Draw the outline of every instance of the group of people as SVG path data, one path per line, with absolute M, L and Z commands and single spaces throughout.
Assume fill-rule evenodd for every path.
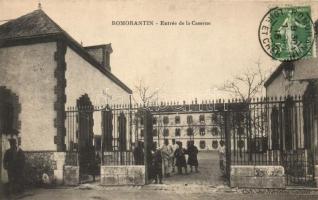
M 160 148 L 154 147 L 152 151 L 151 176 L 155 181 L 155 183 L 162 183 L 163 174 L 167 178 L 171 176 L 175 171 L 175 167 L 177 167 L 178 174 L 183 174 L 183 168 L 186 175 L 187 173 L 188 175 L 187 164 L 190 166 L 190 172 L 193 172 L 193 167 L 195 168 L 195 172 L 199 172 L 198 169 L 198 161 L 197 156 L 198 152 L 198 148 L 195 146 L 193 141 L 189 142 L 187 149 L 183 148 L 182 143 L 172 140 L 172 145 L 170 145 L 168 139 L 164 139 L 164 145 Z M 186 161 L 186 153 L 188 156 L 188 161 Z

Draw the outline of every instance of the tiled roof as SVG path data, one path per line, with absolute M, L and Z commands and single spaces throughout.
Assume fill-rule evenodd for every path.
M 131 89 L 122 82 L 114 75 L 110 71 L 106 69 L 99 63 L 74 39 L 57 24 L 46 14 L 43 10 L 39 9 L 15 19 L 11 20 L 4 24 L 0 25 L 0 48 L 12 45 L 16 45 L 15 41 L 25 42 L 27 40 L 35 38 L 41 38 L 39 39 L 48 38 L 53 38 L 56 36 L 61 36 L 66 41 L 68 45 L 94 67 L 98 69 L 102 73 L 113 81 L 119 86 L 126 91 L 131 94 L 132 93 Z
M 25 37 L 30 37 L 42 35 L 47 35 L 60 33 L 64 32 L 57 24 L 46 15 L 43 11 L 39 9 L 27 14 L 13 20 L 11 20 L 4 24 L 0 26 L 0 39 L 9 39 Z

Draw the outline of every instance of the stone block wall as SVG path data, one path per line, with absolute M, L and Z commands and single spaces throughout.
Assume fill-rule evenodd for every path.
M 230 187 L 249 188 L 285 188 L 286 186 L 286 182 L 284 168 L 283 166 L 244 166 L 241 165 L 237 166 L 231 166 L 230 181 Z
M 80 183 L 79 172 L 79 166 L 64 166 L 64 185 L 71 186 L 75 186 L 79 184 Z
M 63 184 L 63 168 L 65 160 L 65 152 L 32 152 L 28 151 L 30 152 L 25 152 L 26 161 L 25 170 L 25 180 L 26 184 L 33 185 L 48 185 Z
M 130 165 L 132 166 L 101 166 L 101 185 L 144 185 L 145 183 L 145 166 L 134 166 Z

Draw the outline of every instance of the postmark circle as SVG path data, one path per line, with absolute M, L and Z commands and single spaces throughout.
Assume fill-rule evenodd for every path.
M 310 16 L 310 7 L 285 7 L 281 8 L 275 7 L 277 8 L 270 9 L 263 17 L 259 26 L 258 33 L 259 41 L 261 46 L 265 53 L 271 57 L 276 60 L 283 61 L 293 61 L 298 60 L 305 57 L 313 57 L 313 51 L 312 47 L 314 42 L 314 37 L 313 22 Z

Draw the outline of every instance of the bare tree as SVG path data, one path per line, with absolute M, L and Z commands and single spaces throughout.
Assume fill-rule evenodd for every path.
M 144 80 L 140 79 L 139 79 L 137 83 L 134 87 L 134 93 L 133 98 L 136 104 L 137 103 L 142 103 L 143 105 L 147 105 L 151 103 L 156 102 L 158 97 L 159 89 L 153 89 L 148 85 L 146 84 Z
M 248 68 L 244 71 L 238 75 L 234 75 L 232 79 L 230 80 L 225 81 L 224 85 L 223 86 L 218 88 L 220 90 L 225 92 L 229 94 L 233 97 L 235 98 L 239 98 L 243 100 L 243 102 L 248 102 L 253 98 L 258 95 L 262 95 L 264 90 L 263 86 L 266 80 L 266 71 L 262 70 L 260 61 L 257 61 L 256 64 L 257 66 L 252 68 Z

